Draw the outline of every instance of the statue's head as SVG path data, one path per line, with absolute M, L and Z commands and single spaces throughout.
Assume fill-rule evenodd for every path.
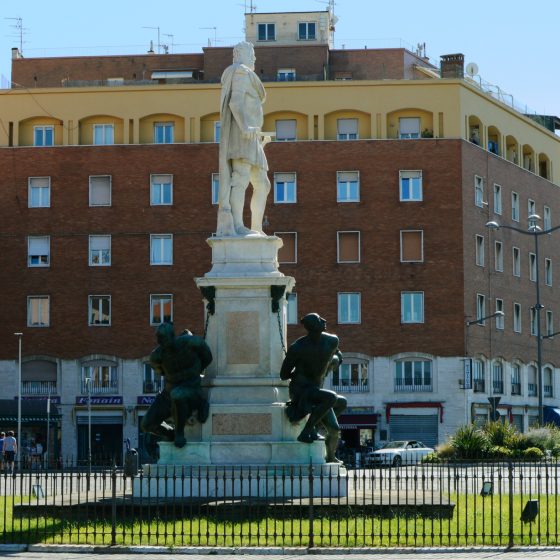
M 325 331 L 326 327 L 326 320 L 316 313 L 310 313 L 303 317 L 300 322 L 308 332 L 321 332 Z
M 255 59 L 254 47 L 250 42 L 243 41 L 234 46 L 233 52 L 233 62 L 243 64 L 247 66 L 252 70 L 254 70 L 256 57 Z
M 173 323 L 169 322 L 164 322 L 158 326 L 156 332 L 156 336 L 158 343 L 162 346 L 168 346 L 174 341 L 175 335 Z

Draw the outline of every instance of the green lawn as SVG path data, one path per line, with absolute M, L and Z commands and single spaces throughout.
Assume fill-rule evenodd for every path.
M 338 510 L 322 511 L 317 506 L 314 510 L 313 533 L 313 546 L 362 547 L 418 546 L 509 545 L 509 496 L 482 497 L 478 496 L 450 495 L 451 500 L 456 504 L 453 517 L 449 519 L 422 517 L 411 512 L 407 515 L 379 517 L 365 508 L 342 506 Z M 190 511 L 186 507 L 178 519 L 171 521 L 156 517 L 147 510 L 116 514 L 114 545 L 207 546 L 310 546 L 310 525 L 307 508 L 278 510 L 274 516 L 261 517 L 254 512 L 251 519 L 233 520 L 222 512 L 220 518 L 205 511 Z M 23 519 L 12 514 L 13 498 L 0 498 L 0 543 L 112 544 L 111 508 L 87 512 L 79 519 L 70 517 L 61 509 L 48 518 L 34 516 L 30 513 Z M 550 495 L 539 495 L 540 512 L 535 522 L 524 524 L 519 520 L 526 498 L 515 495 L 513 501 L 513 544 L 518 545 L 560 545 L 559 497 Z M 266 509 L 261 506 L 260 513 L 264 515 Z M 21 503 L 27 503 L 29 499 L 23 498 Z

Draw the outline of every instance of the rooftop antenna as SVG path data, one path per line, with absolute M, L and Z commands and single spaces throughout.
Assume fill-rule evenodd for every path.
M 328 5 L 328 10 L 330 14 L 330 25 L 329 29 L 330 39 L 331 48 L 334 48 L 334 35 L 336 23 L 338 22 L 338 18 L 335 14 L 335 10 L 336 0 L 316 0 L 317 2 Z
M 161 52 L 161 47 L 160 32 L 160 28 L 158 25 L 157 27 L 143 26 L 144 29 L 150 29 L 157 30 L 158 34 L 157 46 L 158 50 L 157 51 L 159 55 Z
M 23 55 L 23 37 L 25 29 L 23 27 L 23 19 L 20 17 L 13 17 L 9 18 L 5 18 L 3 19 L 15 21 L 16 22 L 10 26 L 15 29 L 16 29 L 19 40 L 19 50 Z
M 172 54 L 173 53 L 175 44 L 174 41 L 174 34 L 168 34 L 164 33 L 163 35 L 171 38 L 170 44 L 171 50 Z
M 203 27 L 198 29 L 207 30 L 213 30 L 214 32 L 214 46 L 216 46 L 217 40 L 217 27 L 213 26 L 215 27 Z M 211 40 L 212 39 L 208 38 L 208 47 L 211 47 L 212 45 Z

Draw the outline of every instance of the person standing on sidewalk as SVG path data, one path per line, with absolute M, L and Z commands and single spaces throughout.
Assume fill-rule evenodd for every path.
M 17 441 L 15 437 L 13 431 L 8 431 L 7 436 L 4 438 L 3 449 L 4 458 L 6 463 L 7 471 L 9 474 L 13 474 L 14 470 L 14 464 L 15 456 L 17 452 Z
M 4 460 L 3 447 L 5 436 L 5 432 L 1 431 L 3 432 L 0 432 L 0 473 L 4 472 L 3 471 Z

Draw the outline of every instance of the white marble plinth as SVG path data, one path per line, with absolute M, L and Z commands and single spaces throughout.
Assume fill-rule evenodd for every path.
M 137 498 L 189 497 L 204 498 L 241 498 L 266 499 L 324 497 L 347 497 L 347 471 L 342 465 L 330 463 L 316 466 L 308 464 L 304 465 L 275 465 L 238 467 L 234 466 L 180 466 L 144 465 L 142 476 L 134 478 L 133 495 Z
M 278 269 L 277 253 L 283 244 L 282 240 L 275 236 L 248 235 L 237 237 L 211 237 L 206 241 L 212 249 L 212 269 L 204 276 L 208 278 L 217 277 L 227 277 L 284 276 Z

